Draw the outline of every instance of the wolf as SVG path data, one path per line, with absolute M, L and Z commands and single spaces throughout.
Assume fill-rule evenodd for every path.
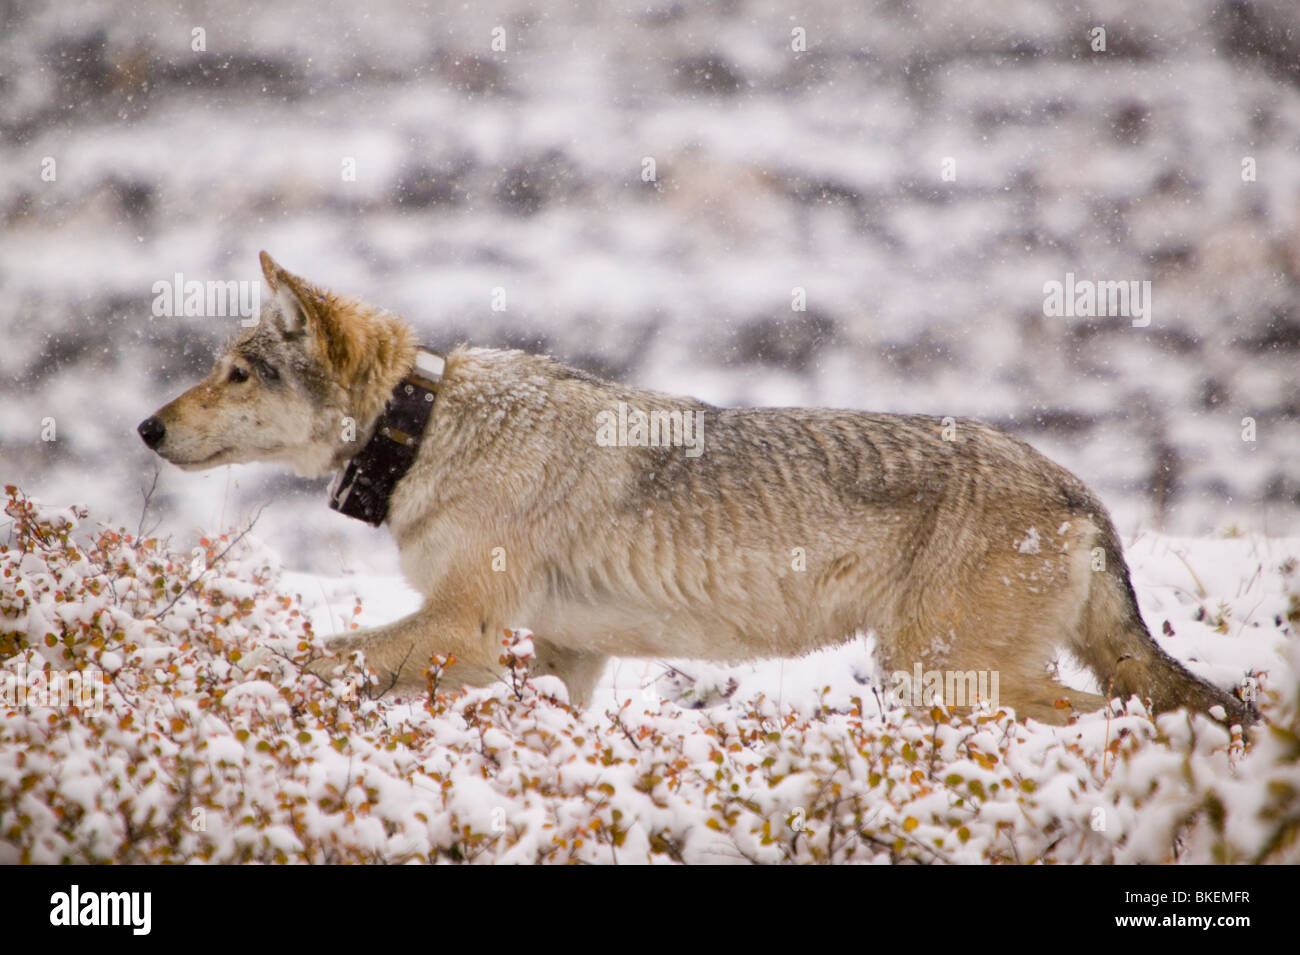
M 269 290 L 255 326 L 239 332 L 204 379 L 141 423 L 138 430 L 147 447 L 186 471 L 250 461 L 281 461 L 302 475 L 351 474 L 335 491 L 334 506 L 390 528 L 405 577 L 424 598 L 417 612 L 388 625 L 332 639 L 332 655 L 360 650 L 382 684 L 422 688 L 432 654 L 455 656 L 442 687 L 479 686 L 501 678 L 500 634 L 521 625 L 534 631 L 534 671 L 559 676 L 576 706 L 586 703 L 610 656 L 747 660 L 804 654 L 873 630 L 883 671 L 990 671 L 998 674 L 1001 700 L 1021 717 L 1053 723 L 1134 694 L 1160 711 L 1186 706 L 1246 725 L 1257 717 L 1252 705 L 1190 673 L 1155 642 L 1141 617 L 1118 535 L 1103 505 L 1074 475 L 1009 434 L 972 420 L 820 409 L 720 408 L 693 399 L 620 385 L 543 356 L 460 345 L 443 357 L 421 352 L 411 325 L 386 310 L 322 288 L 286 271 L 263 251 L 260 261 Z M 1107 697 L 1065 687 L 1049 669 L 1061 649 L 1090 668 Z M 309 667 L 327 679 L 338 663 L 326 656 Z

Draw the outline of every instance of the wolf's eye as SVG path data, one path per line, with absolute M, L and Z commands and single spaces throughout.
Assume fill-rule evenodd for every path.
M 261 378 L 269 382 L 273 382 L 278 380 L 280 376 L 278 370 L 273 366 L 263 361 L 254 358 L 251 363 Z
M 241 383 L 245 381 L 249 378 L 249 374 L 247 370 L 237 366 L 232 366 L 228 379 L 232 383 Z

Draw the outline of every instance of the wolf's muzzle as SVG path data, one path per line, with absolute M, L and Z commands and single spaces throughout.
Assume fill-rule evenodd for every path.
M 161 443 L 165 436 L 165 425 L 157 416 L 151 416 L 142 422 L 137 429 L 144 443 L 151 449 L 156 449 Z

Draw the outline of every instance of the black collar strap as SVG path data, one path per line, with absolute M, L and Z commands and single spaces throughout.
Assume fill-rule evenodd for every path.
M 419 350 L 414 370 L 399 383 L 378 419 L 371 439 L 337 474 L 331 486 L 330 507 L 345 515 L 379 527 L 386 519 L 391 495 L 397 484 L 406 474 L 416 458 L 442 377 L 445 361 L 435 353 Z

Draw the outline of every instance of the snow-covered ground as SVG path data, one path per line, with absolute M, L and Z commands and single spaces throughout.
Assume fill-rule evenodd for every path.
M 1300 772 L 1294 741 L 1300 709 L 1300 540 L 1253 538 L 1212 541 L 1148 536 L 1130 548 L 1143 609 L 1161 644 L 1196 671 L 1227 686 L 1249 677 L 1265 721 L 1248 742 L 1203 715 L 1173 712 L 1152 720 L 1137 702 L 1052 727 L 991 711 L 962 720 L 882 705 L 887 675 L 875 672 L 862 642 L 804 659 L 725 668 L 686 662 L 614 660 L 592 705 L 579 712 L 557 702 L 565 688 L 551 676 L 528 682 L 516 673 L 494 686 L 451 695 L 374 696 L 352 664 L 329 685 L 300 669 L 323 635 L 410 610 L 413 596 L 390 578 L 276 575 L 274 554 L 254 541 L 204 540 L 197 554 L 65 519 L 68 510 L 35 508 L 17 494 L 10 502 L 12 544 L 0 548 L 0 651 L 0 862 L 118 861 L 1046 862 L 1297 862 Z M 76 694 L 51 695 L 54 678 L 75 680 Z

